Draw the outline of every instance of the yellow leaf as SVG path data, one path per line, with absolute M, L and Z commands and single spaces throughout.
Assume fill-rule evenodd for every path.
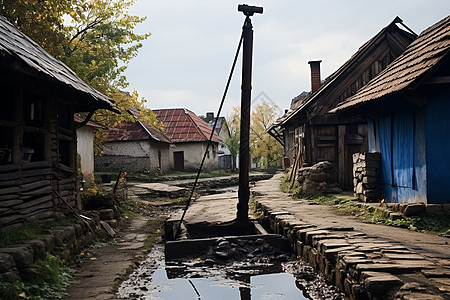
M 77 16 L 76 15 L 76 13 L 77 12 L 74 11 L 70 12 L 70 16 L 73 17 Z

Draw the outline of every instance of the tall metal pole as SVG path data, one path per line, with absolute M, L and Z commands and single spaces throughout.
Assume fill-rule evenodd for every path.
M 241 111 L 240 134 L 239 163 L 239 183 L 237 213 L 237 221 L 244 222 L 248 221 L 249 187 L 249 167 L 250 163 L 249 156 L 249 144 L 250 122 L 251 107 L 252 73 L 252 62 L 253 40 L 253 28 L 250 17 L 247 15 L 243 28 L 243 42 L 242 75 L 241 98 Z

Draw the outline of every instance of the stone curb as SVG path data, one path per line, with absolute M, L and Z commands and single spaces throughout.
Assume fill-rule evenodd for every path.
M 296 219 L 292 214 L 286 211 L 276 211 L 255 197 L 256 209 L 263 212 L 262 222 L 265 227 L 270 227 L 275 233 L 283 235 L 288 239 L 295 254 L 325 276 L 329 282 L 345 293 L 351 299 L 450 299 L 450 282 L 448 275 L 450 271 L 450 257 L 444 258 L 423 256 L 408 249 L 400 243 L 386 240 L 378 237 L 369 236 L 350 227 L 321 227 L 316 224 L 309 224 Z M 422 297 L 425 292 L 428 298 Z

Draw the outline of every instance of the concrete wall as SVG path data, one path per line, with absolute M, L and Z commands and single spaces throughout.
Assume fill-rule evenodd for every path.
M 173 152 L 182 151 L 184 152 L 184 168 L 186 171 L 191 170 L 198 170 L 207 146 L 207 142 L 192 142 L 188 143 L 179 143 L 175 144 L 175 147 L 170 147 L 170 166 L 173 170 L 174 164 Z M 214 142 L 215 143 L 211 143 L 209 150 L 209 156 L 206 157 L 203 169 L 213 170 L 214 169 L 218 169 L 218 155 L 217 153 L 218 143 Z
M 81 172 L 85 181 L 86 186 L 90 186 L 93 178 L 94 172 L 94 148 L 93 144 L 94 138 L 94 127 L 84 126 L 76 130 L 77 138 L 77 152 L 79 156 Z

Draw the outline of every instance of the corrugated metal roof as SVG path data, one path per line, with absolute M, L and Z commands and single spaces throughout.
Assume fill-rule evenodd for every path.
M 9 56 L 20 60 L 32 69 L 49 78 L 57 81 L 85 95 L 85 97 L 96 101 L 98 106 L 102 108 L 113 109 L 113 102 L 110 98 L 91 87 L 83 81 L 66 65 L 49 54 L 40 46 L 24 34 L 18 30 L 4 17 L 0 15 L 0 50 L 5 56 Z
M 428 71 L 434 67 L 450 50 L 450 15 L 434 25 L 423 31 L 415 41 L 406 49 L 404 53 L 395 60 L 383 71 L 374 78 L 356 94 L 330 112 L 337 112 L 363 103 L 381 98 L 407 89 L 414 88 L 419 84 Z
M 186 109 L 179 108 L 177 109 L 164 109 L 152 110 L 157 116 L 160 121 L 165 125 L 165 132 L 173 142 L 191 142 L 208 141 L 212 131 L 212 128 L 204 121 L 194 113 Z M 212 141 L 217 142 L 222 142 L 221 138 L 215 133 L 213 135 Z

